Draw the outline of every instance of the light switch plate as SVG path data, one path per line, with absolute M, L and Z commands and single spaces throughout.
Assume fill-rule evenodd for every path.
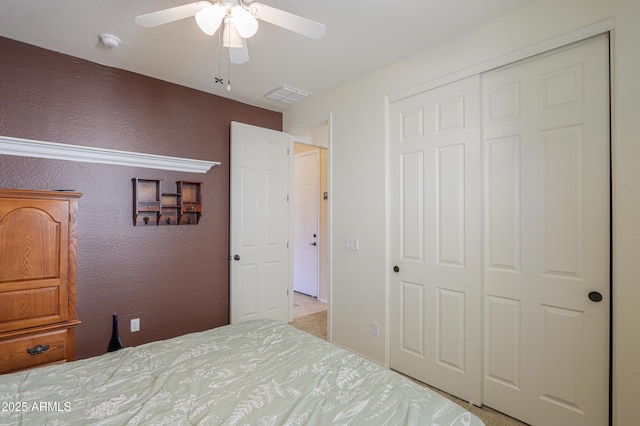
M 138 318 L 131 320 L 131 327 L 130 325 L 131 332 L 136 332 L 140 331 L 140 319 Z
M 372 335 L 378 337 L 379 337 L 380 333 L 380 326 L 378 322 L 373 322 L 372 325 Z
M 348 237 L 350 238 L 345 238 L 345 249 L 348 250 L 355 251 L 359 251 L 359 239 L 357 238 L 352 238 Z

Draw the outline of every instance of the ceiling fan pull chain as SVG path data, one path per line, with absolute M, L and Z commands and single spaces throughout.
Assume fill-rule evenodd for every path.
M 222 41 L 222 37 L 221 32 L 218 32 L 219 45 L 218 48 L 218 71 L 217 76 L 215 79 L 215 83 L 224 84 L 224 80 L 221 76 L 221 59 Z
M 228 66 L 228 78 L 227 91 L 231 91 L 230 74 L 230 67 L 231 61 L 229 57 Z M 227 37 L 230 39 L 226 41 L 228 42 L 226 43 L 230 44 L 231 31 L 228 31 L 227 33 Z M 226 25 L 227 25 L 226 21 L 225 24 Z M 224 38 L 224 33 L 223 36 Z
M 229 60 L 228 63 L 228 78 L 227 91 L 231 91 L 231 86 L 230 77 L 231 71 L 230 73 L 231 64 L 231 60 Z

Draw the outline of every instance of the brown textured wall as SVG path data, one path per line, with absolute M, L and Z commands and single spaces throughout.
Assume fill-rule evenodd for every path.
M 281 114 L 132 73 L 95 64 L 0 37 L 0 135 L 80 145 L 217 161 L 223 162 L 205 174 L 198 174 L 0 155 L 0 187 L 36 189 L 74 189 L 85 194 L 79 201 L 77 273 L 77 306 L 82 323 L 77 330 L 77 359 L 104 353 L 109 339 L 111 314 L 119 313 L 121 337 L 125 345 L 134 345 L 218 326 L 228 323 L 229 154 L 229 121 L 238 121 L 278 130 L 282 128 Z M 133 177 L 163 179 L 162 191 L 175 193 L 175 180 L 203 181 L 203 218 L 198 226 L 132 227 L 132 181 Z M 129 333 L 129 320 L 141 318 L 141 332 Z

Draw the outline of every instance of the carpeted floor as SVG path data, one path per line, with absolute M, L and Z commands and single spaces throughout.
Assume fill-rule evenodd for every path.
M 526 424 L 486 407 L 477 407 L 458 399 L 453 396 L 408 377 L 408 378 L 421 385 L 429 388 L 439 393 L 445 397 L 452 400 L 477 416 L 488 426 L 525 426 Z M 327 340 L 327 310 L 298 317 L 290 324 L 301 330 L 305 331 L 323 339 Z
M 296 318 L 292 324 L 295 327 L 299 329 L 307 332 L 323 339 L 327 340 L 327 310 L 312 314 L 303 316 Z

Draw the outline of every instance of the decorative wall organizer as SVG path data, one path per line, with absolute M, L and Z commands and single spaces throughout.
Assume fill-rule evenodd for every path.
M 176 192 L 166 193 L 160 191 L 161 179 L 149 179 L 133 178 L 133 225 L 197 225 L 202 215 L 202 182 L 186 181 L 176 181 Z

